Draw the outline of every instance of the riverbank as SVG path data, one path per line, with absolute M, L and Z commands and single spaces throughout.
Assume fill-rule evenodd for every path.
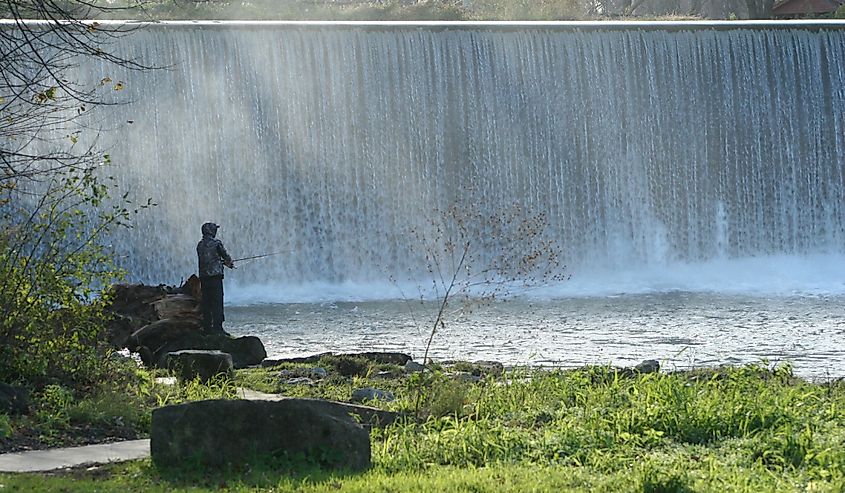
M 452 319 L 437 332 L 430 353 L 434 359 L 496 360 L 508 366 L 534 366 L 572 368 L 590 365 L 632 366 L 646 359 L 657 359 L 667 371 L 750 364 L 762 361 L 792 363 L 795 376 L 821 382 L 845 375 L 845 347 L 839 344 L 845 297 L 837 287 L 824 294 L 793 295 L 675 291 L 597 296 L 570 296 L 559 299 L 515 299 L 491 304 L 470 303 L 471 312 Z M 269 358 L 309 355 L 317 348 L 346 354 L 368 350 L 401 351 L 421 358 L 437 304 L 408 301 L 352 301 L 297 303 L 270 303 L 247 298 L 244 290 L 230 289 L 226 296 L 253 304 L 227 307 L 227 330 L 238 336 L 253 335 L 262 339 Z M 742 279 L 730 286 L 741 287 Z
M 112 18 L 165 19 L 317 20 L 557 20 L 661 18 L 679 20 L 696 18 L 727 19 L 772 18 L 772 5 L 753 6 L 731 1 L 716 5 L 703 5 L 678 3 L 640 2 L 633 3 L 596 1 L 590 2 L 575 0 L 546 0 L 534 2 L 505 2 L 494 0 L 292 0 L 281 3 L 276 0 L 219 0 L 199 2 L 175 2 L 164 0 L 147 0 L 142 8 L 125 9 L 136 4 L 133 0 L 110 0 L 110 8 L 101 12 L 101 17 Z M 833 12 L 820 15 L 817 11 L 816 16 L 834 16 Z M 840 18 L 845 11 L 840 8 Z
M 133 4 L 125 2 L 115 2 L 114 8 L 100 13 L 100 18 L 148 20 L 190 20 L 203 19 L 226 20 L 340 20 L 344 21 L 361 20 L 389 21 L 414 20 L 461 21 L 492 20 L 576 20 L 606 18 L 650 18 L 658 17 L 677 20 L 700 18 L 700 16 L 679 14 L 675 11 L 666 11 L 663 15 L 649 11 L 641 17 L 636 17 L 619 9 L 603 15 L 595 10 L 595 6 L 575 0 L 546 0 L 534 3 L 501 2 L 494 0 L 481 0 L 458 2 L 447 0 L 425 0 L 419 1 L 397 0 L 294 0 L 281 3 L 276 0 L 254 0 L 247 2 L 236 0 L 216 0 L 212 2 L 197 2 L 179 3 L 168 1 L 154 0 L 145 2 L 144 9 L 132 9 L 120 8 Z
M 838 381 L 818 384 L 793 377 L 788 367 L 768 368 L 758 365 L 686 372 L 641 374 L 604 367 L 593 367 L 564 371 L 496 371 L 473 366 L 443 367 L 430 376 L 406 372 L 402 367 L 355 360 L 332 359 L 309 363 L 288 363 L 272 368 L 237 370 L 234 380 L 206 385 L 206 396 L 238 385 L 265 392 L 350 401 L 355 390 L 370 387 L 394 398 L 366 402 L 370 405 L 420 416 L 371 433 L 373 468 L 364 474 L 348 475 L 317 471 L 307 461 L 291 459 L 223 471 L 171 471 L 156 469 L 148 460 L 51 474 L 0 475 L 7 491 L 169 491 L 174 489 L 252 491 L 806 491 L 840 491 L 845 484 L 845 385 Z M 171 387 L 174 394 L 202 397 L 195 381 L 192 392 L 181 383 Z M 422 389 L 419 409 L 415 394 Z

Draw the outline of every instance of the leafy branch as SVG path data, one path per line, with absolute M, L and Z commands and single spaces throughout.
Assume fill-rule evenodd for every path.
M 427 369 L 431 362 L 429 356 L 437 334 L 446 328 L 452 317 L 465 313 L 473 306 L 487 303 L 547 284 L 567 279 L 558 243 L 550 234 L 545 213 L 528 210 L 519 203 L 491 212 L 481 210 L 479 201 L 469 200 L 465 203 L 455 203 L 444 209 L 435 209 L 426 226 L 411 231 L 424 275 L 428 277 L 434 297 L 438 300 L 436 313 L 432 319 L 424 351 L 423 364 Z M 415 409 L 419 412 L 425 378 L 421 378 L 416 392 Z M 426 297 L 421 288 L 421 299 Z

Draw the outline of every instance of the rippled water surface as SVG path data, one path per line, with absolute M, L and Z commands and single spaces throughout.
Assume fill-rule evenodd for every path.
M 645 359 L 659 359 L 665 369 L 759 362 L 791 362 L 797 375 L 817 379 L 845 376 L 845 296 L 785 296 L 769 297 L 691 293 L 665 293 L 536 301 L 514 300 L 492 304 L 468 304 L 468 313 L 453 315 L 446 327 L 435 335 L 430 354 L 436 359 L 496 360 L 506 364 L 552 365 L 570 367 L 589 364 L 634 365 Z M 435 304 L 403 301 L 369 301 L 228 306 L 226 328 L 235 335 L 257 335 L 265 342 L 269 358 L 301 356 L 322 352 L 401 351 L 421 360 L 436 308 Z

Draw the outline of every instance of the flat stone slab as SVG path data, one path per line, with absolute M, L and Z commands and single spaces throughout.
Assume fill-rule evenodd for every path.
M 400 413 L 382 410 L 375 407 L 331 401 L 327 401 L 333 406 L 341 406 L 348 412 L 357 416 L 361 424 L 365 429 L 374 428 L 383 428 L 391 424 L 402 416 Z M 237 391 L 239 397 L 245 400 L 281 401 L 291 399 L 297 399 L 278 394 L 270 394 L 243 388 L 238 388 Z
M 108 444 L 103 444 L 66 448 L 9 453 L 0 455 L 0 472 L 40 472 L 79 466 L 87 464 L 100 464 L 112 462 L 119 462 L 145 458 L 150 455 L 150 439 L 117 442 Z
M 219 467 L 227 464 L 246 465 L 263 456 L 303 456 L 326 468 L 359 471 L 367 470 L 371 465 L 371 448 L 369 432 L 353 418 L 344 406 L 325 400 L 292 398 L 277 401 L 238 399 L 220 399 L 196 401 L 156 408 L 152 413 L 151 440 L 151 457 L 155 466 L 182 467 L 194 467 L 198 464 L 207 467 Z

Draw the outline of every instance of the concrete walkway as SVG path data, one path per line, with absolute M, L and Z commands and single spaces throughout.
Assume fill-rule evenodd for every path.
M 272 401 L 281 400 L 285 398 L 285 397 L 279 394 L 268 394 L 253 390 L 242 388 L 237 388 L 237 394 L 239 398 L 246 400 L 263 400 Z
M 150 456 L 150 439 L 144 439 L 106 444 L 92 445 L 77 447 L 9 453 L 0 455 L 0 472 L 40 472 L 72 467 L 125 461 L 144 458 Z
M 42 472 L 65 468 L 125 461 L 145 458 L 150 456 L 150 439 L 145 439 L 85 446 L 0 454 L 0 472 Z M 238 396 L 244 399 L 255 400 L 279 400 L 282 396 L 258 392 L 247 389 L 238 388 Z

